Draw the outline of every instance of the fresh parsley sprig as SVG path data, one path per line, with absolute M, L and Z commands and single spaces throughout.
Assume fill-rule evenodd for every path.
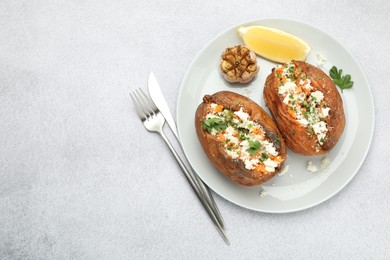
M 205 129 L 210 133 L 212 132 L 212 128 L 219 132 L 224 130 L 228 127 L 227 126 L 221 118 L 213 117 L 215 118 L 210 118 L 203 121 L 202 124 L 202 128 Z
M 254 141 L 253 141 L 249 139 L 248 141 L 249 143 L 249 148 L 246 150 L 249 154 L 254 155 L 260 150 L 261 146 L 260 142 L 258 140 Z
M 342 76 L 342 69 L 338 69 L 336 68 L 338 67 L 334 66 L 330 69 L 329 74 L 335 84 L 340 87 L 341 91 L 343 92 L 344 89 L 352 88 L 352 87 L 354 83 L 355 82 L 351 81 L 351 76 L 348 74 Z

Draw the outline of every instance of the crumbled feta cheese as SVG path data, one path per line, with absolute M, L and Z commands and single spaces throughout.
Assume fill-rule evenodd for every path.
M 310 160 L 307 164 L 307 170 L 312 173 L 317 172 L 318 168 L 317 170 L 316 164 L 315 166 Z
M 270 194 L 269 193 L 267 191 L 263 190 L 261 191 L 260 192 L 260 197 L 264 197 Z
M 278 166 L 278 163 L 275 162 L 269 158 L 267 159 L 263 162 L 266 167 L 266 170 L 269 172 L 274 172 L 276 167 Z
M 235 129 L 231 126 L 229 126 L 225 129 L 225 133 L 226 137 L 230 137 L 231 136 L 235 133 Z
M 317 138 L 321 145 L 323 142 L 325 137 L 328 130 L 324 121 L 320 121 L 312 125 L 313 130 L 314 132 L 317 136 Z
M 215 136 L 218 132 L 216 129 L 212 128 L 211 131 L 211 135 Z
M 221 118 L 218 116 L 214 114 L 210 113 L 206 115 L 206 119 L 215 118 Z
M 327 117 L 329 114 L 330 108 L 322 108 L 321 112 L 323 116 L 323 117 Z
M 253 170 L 254 169 L 256 164 L 258 164 L 259 161 L 255 159 L 248 160 L 248 159 L 244 161 L 245 165 L 245 168 L 249 170 Z
M 290 100 L 290 99 L 289 95 L 286 95 L 283 101 L 284 104 L 288 104 Z
M 253 127 L 254 123 L 253 121 L 249 120 L 248 119 L 244 125 L 243 124 L 244 128 L 249 129 L 251 129 Z
M 231 136 L 229 138 L 230 142 L 234 144 L 234 145 L 238 145 L 239 143 L 239 139 L 237 137 Z
M 269 141 L 264 141 L 263 144 L 265 146 L 266 152 L 274 156 L 277 156 L 278 152 L 277 153 L 276 149 L 273 144 L 268 142 Z
M 326 59 L 327 60 L 325 56 L 320 53 L 317 53 L 317 67 L 321 67 L 326 63 Z
M 248 160 L 250 158 L 250 154 L 246 151 L 250 148 L 249 142 L 246 140 L 245 140 L 240 143 L 241 148 L 240 152 L 241 158 L 243 161 Z
M 329 167 L 331 162 L 329 158 L 328 157 L 324 157 L 321 161 L 320 165 L 320 169 L 324 171 L 328 170 Z
M 311 80 L 309 79 L 307 79 L 307 82 L 304 86 L 305 89 L 310 90 L 314 88 L 311 86 Z
M 234 135 L 236 131 L 232 126 L 228 126 L 225 130 L 224 136 L 229 142 L 234 144 L 237 145 L 239 144 L 239 141 L 237 137 L 233 136 Z
M 225 150 L 228 155 L 233 159 L 237 159 L 239 156 L 237 150 Z
M 235 114 L 244 122 L 242 123 L 246 123 L 248 120 L 249 114 L 244 112 L 242 108 L 242 106 L 239 111 L 235 111 L 234 114 Z
M 317 91 L 311 93 L 311 96 L 315 98 L 316 102 L 319 103 L 323 100 L 324 96 L 322 92 L 317 90 Z
M 299 102 L 303 102 L 304 101 L 306 97 L 305 93 L 302 92 L 297 95 L 297 99 Z
M 240 122 L 237 118 L 233 118 L 232 121 L 234 124 L 240 124 Z
M 278 93 L 281 95 L 283 95 L 287 93 L 294 92 L 295 92 L 295 91 L 297 87 L 295 83 L 293 82 L 287 81 L 289 82 L 285 82 L 284 85 L 279 87 L 278 89 Z
M 315 133 L 318 134 L 326 131 L 327 130 L 326 127 L 326 123 L 322 121 L 321 121 L 317 123 L 312 126 Z
M 246 140 L 245 140 L 240 143 L 240 144 L 242 148 L 242 150 L 247 150 L 250 146 L 248 141 Z
M 308 120 L 304 118 L 299 118 L 301 119 L 297 119 L 298 122 L 304 126 L 307 126 L 309 122 L 308 121 Z
M 297 109 L 295 114 L 296 116 L 296 120 L 301 124 L 305 126 L 309 124 L 308 120 L 305 118 L 300 109 Z

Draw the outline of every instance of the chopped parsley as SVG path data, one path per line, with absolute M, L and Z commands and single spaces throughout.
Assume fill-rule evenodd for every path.
M 246 132 L 244 131 L 240 131 L 240 129 L 238 129 L 239 131 L 238 138 L 241 140 L 246 140 Z
M 268 154 L 264 152 L 260 155 L 262 156 L 259 158 L 260 162 L 264 162 L 265 160 L 269 158 Z
M 249 154 L 254 155 L 260 150 L 261 146 L 259 141 L 257 139 L 256 141 L 248 140 L 250 148 L 249 148 L 246 150 Z
M 227 126 L 222 119 L 218 118 L 211 118 L 204 120 L 202 123 L 202 128 L 207 130 L 210 134 L 211 133 L 213 128 L 217 131 L 219 132 L 224 130 L 228 127 Z
M 225 118 L 226 122 L 231 122 L 233 117 L 233 112 L 230 110 L 224 110 L 224 111 L 226 114 Z

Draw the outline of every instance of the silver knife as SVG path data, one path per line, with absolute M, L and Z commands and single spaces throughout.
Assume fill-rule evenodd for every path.
M 158 108 L 166 120 L 170 128 L 179 142 L 180 142 L 178 134 L 176 125 L 172 115 L 165 99 L 161 91 L 161 89 L 155 76 L 153 72 L 150 72 L 148 80 L 148 86 L 149 94 L 152 100 Z M 202 181 L 195 172 L 194 177 L 200 189 L 200 190 L 209 204 L 210 207 L 214 213 L 218 221 L 222 228 L 225 228 L 225 224 L 223 219 L 217 206 L 212 195 L 209 190 L 209 189 Z
M 148 80 L 148 88 L 150 97 L 163 115 L 172 131 L 177 139 L 178 141 L 179 139 L 177 129 L 175 122 L 169 108 L 165 99 L 161 91 L 161 89 L 153 72 L 150 72 Z

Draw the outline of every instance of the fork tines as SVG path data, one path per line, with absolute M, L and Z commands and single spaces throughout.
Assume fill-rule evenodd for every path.
M 155 105 L 145 93 L 139 88 L 136 89 L 136 90 L 130 93 L 130 95 L 135 105 L 137 114 L 141 119 L 143 121 L 159 112 L 158 108 Z

